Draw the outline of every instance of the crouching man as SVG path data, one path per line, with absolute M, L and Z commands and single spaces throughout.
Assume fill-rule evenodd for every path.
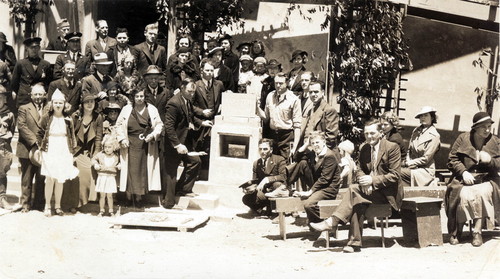
M 285 178 L 285 171 L 286 163 L 284 158 L 278 155 L 273 155 L 273 140 L 264 138 L 259 141 L 259 152 L 261 158 L 255 161 L 253 165 L 253 176 L 252 180 L 240 186 L 242 187 L 245 194 L 242 199 L 243 203 L 249 207 L 255 214 L 261 214 L 264 207 L 267 207 L 269 212 L 269 201 L 265 194 L 280 191 L 286 196 L 290 195 L 284 184 Z
M 309 222 L 320 222 L 318 202 L 321 200 L 331 200 L 335 199 L 338 193 L 341 181 L 340 175 L 342 170 L 339 166 L 341 158 L 337 149 L 332 150 L 327 147 L 325 133 L 318 131 L 314 131 L 304 141 L 304 143 L 298 150 L 297 156 L 300 161 L 287 167 L 288 185 L 295 182 L 299 179 L 307 186 L 309 190 L 295 192 L 293 196 L 298 196 L 305 199 L 304 206 Z

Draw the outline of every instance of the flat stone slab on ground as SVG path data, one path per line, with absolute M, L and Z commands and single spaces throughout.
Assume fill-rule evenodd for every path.
M 131 226 L 152 227 L 171 228 L 175 228 L 180 231 L 186 231 L 190 229 L 193 229 L 208 221 L 208 216 L 197 214 L 190 214 L 182 212 L 130 212 L 117 217 L 110 221 L 110 223 L 116 226 Z

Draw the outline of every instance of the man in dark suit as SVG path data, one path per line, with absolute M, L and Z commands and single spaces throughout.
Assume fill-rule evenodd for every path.
M 297 191 L 293 195 L 305 198 L 304 205 L 309 222 L 318 222 L 322 220 L 319 217 L 319 208 L 317 204 L 321 200 L 331 200 L 335 199 L 339 189 L 341 181 L 340 175 L 341 171 L 339 165 L 341 157 L 337 149 L 331 150 L 327 147 L 325 135 L 320 131 L 313 131 L 298 150 L 297 156 L 299 159 L 298 163 L 287 166 L 288 177 L 287 184 L 290 185 L 300 178 L 309 189 L 306 191 Z
M 82 82 L 75 79 L 75 72 L 76 66 L 74 60 L 67 60 L 62 69 L 63 77 L 54 81 L 49 84 L 48 95 L 48 99 L 51 100 L 52 96 L 56 89 L 59 89 L 64 95 L 66 99 L 66 102 L 70 104 L 71 106 L 69 113 L 70 114 L 79 109 L 80 103 L 80 99 L 82 92 Z
M 16 155 L 19 159 L 21 167 L 21 179 L 22 195 L 19 202 L 22 206 L 22 212 L 27 212 L 31 209 L 43 210 L 44 206 L 44 182 L 45 178 L 40 174 L 40 167 L 32 162 L 29 155 L 30 151 L 36 149 L 36 136 L 40 128 L 39 123 L 46 101 L 46 93 L 43 85 L 34 85 L 30 94 L 31 98 L 31 102 L 23 105 L 19 108 L 18 124 L 19 138 L 17 146 Z
M 129 40 L 128 30 L 125 28 L 117 28 L 116 35 L 117 44 L 116 47 L 112 48 L 112 55 L 115 67 L 119 70 L 123 67 L 125 62 L 125 58 L 129 57 L 133 57 L 135 65 L 139 61 L 139 57 L 140 53 L 138 49 L 128 44 Z
M 8 45 L 7 42 L 8 42 L 6 36 L 3 32 L 0 32 L 0 59 L 8 65 L 10 71 L 12 72 L 17 61 L 16 57 L 15 52 L 12 46 Z
M 314 81 L 310 83 L 308 93 L 311 104 L 311 108 L 303 119 L 301 127 L 301 142 L 303 142 L 304 138 L 308 136 L 311 131 L 321 131 L 325 133 L 326 141 L 328 148 L 333 149 L 336 145 L 336 140 L 338 133 L 338 126 L 339 119 L 337 111 L 332 106 L 328 104 L 324 98 L 324 83 L 320 81 Z
M 167 183 L 166 195 L 162 204 L 165 208 L 172 208 L 175 204 L 175 198 L 176 192 L 181 195 L 192 193 L 192 189 L 200 168 L 200 159 L 198 155 L 188 153 L 194 150 L 192 134 L 196 126 L 211 127 L 213 123 L 209 120 L 202 120 L 195 116 L 191 102 L 196 92 L 196 86 L 193 80 L 189 79 L 182 80 L 180 92 L 169 100 L 167 104 L 164 127 L 166 136 L 165 157 L 170 159 L 166 161 Z M 179 181 L 177 181 L 177 168 L 182 160 L 184 169 Z
M 245 194 L 242 199 L 243 203 L 249 207 L 255 214 L 261 214 L 264 207 L 267 207 L 270 214 L 269 201 L 265 194 L 273 191 L 280 187 L 283 187 L 286 177 L 285 166 L 286 168 L 286 162 L 284 158 L 278 155 L 272 154 L 272 149 L 273 143 L 271 139 L 262 138 L 259 142 L 259 153 L 261 158 L 255 161 L 253 165 L 253 175 L 252 180 L 240 186 L 242 187 Z
M 85 47 L 85 56 L 88 57 L 92 62 L 96 54 L 101 53 L 106 53 L 116 46 L 117 42 L 114 38 L 108 36 L 108 26 L 106 20 L 97 20 L 95 27 L 96 27 L 97 39 L 88 41 Z
M 74 78 L 78 81 L 87 75 L 88 75 L 90 68 L 90 61 L 87 57 L 83 56 L 80 50 L 80 42 L 82 34 L 79 32 L 74 32 L 66 34 L 65 38 L 68 44 L 68 51 L 65 53 L 58 56 L 55 63 L 54 68 L 54 73 L 53 75 L 54 79 L 59 79 L 63 77 L 63 68 L 67 60 L 73 60 L 75 63 L 75 67 Z
M 154 24 L 150 24 L 145 27 L 144 33 L 146 40 L 142 43 L 135 46 L 139 51 L 139 59 L 137 64 L 137 68 L 140 75 L 144 75 L 149 65 L 155 65 L 159 67 L 163 73 L 167 68 L 167 55 L 166 51 L 164 47 L 157 44 L 156 42 L 158 31 L 158 24 L 156 23 Z
M 336 231 L 337 225 L 341 222 L 345 223 L 350 222 L 349 240 L 343 251 L 348 253 L 355 252 L 359 252 L 362 245 L 362 233 L 364 217 L 365 212 L 369 204 L 390 203 L 395 210 L 399 210 L 401 204 L 403 193 L 403 189 L 400 183 L 401 160 L 400 149 L 397 144 L 390 142 L 383 138 L 382 129 L 380 122 L 374 118 L 365 123 L 364 132 L 366 143 L 360 149 L 357 177 L 359 184 L 354 184 L 349 187 L 348 191 L 335 211 L 332 217 L 320 223 L 312 223 L 311 226 L 318 231 L 329 230 Z
M 30 99 L 31 86 L 41 82 L 46 88 L 51 80 L 50 64 L 48 61 L 41 59 L 39 54 L 40 50 L 40 43 L 42 39 L 38 37 L 27 38 L 23 43 L 25 46 L 28 54 L 27 58 L 18 61 L 14 68 L 11 85 L 12 90 L 17 93 L 17 108 L 32 101 Z
M 46 49 L 48 50 L 65 51 L 67 50 L 67 46 L 68 40 L 64 37 L 69 33 L 70 29 L 70 25 L 67 19 L 63 18 L 57 25 L 57 30 L 59 34 L 59 36 L 54 40 L 49 40 L 49 43 Z
M 108 82 L 112 82 L 112 78 L 109 74 L 112 67 L 113 61 L 109 59 L 107 53 L 97 53 L 94 58 L 94 63 L 96 70 L 92 75 L 87 76 L 82 79 L 82 94 L 92 94 L 98 97 L 98 99 L 102 99 L 106 98 L 107 94 L 105 91 L 107 87 Z

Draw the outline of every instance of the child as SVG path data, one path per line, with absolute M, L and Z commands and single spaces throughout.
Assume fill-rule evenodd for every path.
M 354 161 L 351 156 L 354 151 L 354 145 L 350 140 L 345 140 L 338 145 L 339 150 L 342 157 L 339 166 L 342 167 L 341 177 L 342 181 L 342 188 L 350 187 L 348 186 L 353 183 L 354 174 L 356 170 L 356 166 Z
M 6 198 L 7 178 L 7 173 L 9 170 L 12 163 L 12 153 L 11 142 L 14 132 L 15 126 L 14 120 L 14 116 L 7 106 L 7 94 L 12 94 L 6 90 L 4 86 L 0 85 L 0 208 L 8 210 L 12 209 L 11 205 L 7 202 Z
M 105 211 L 105 202 L 107 196 L 109 212 L 111 216 L 114 216 L 113 203 L 113 193 L 117 193 L 117 181 L 116 177 L 117 173 L 120 168 L 119 158 L 115 151 L 120 147 L 115 136 L 105 135 L 102 142 L 104 150 L 96 154 L 92 160 L 92 164 L 97 172 L 98 174 L 95 191 L 100 194 L 100 198 L 99 202 L 100 208 L 99 217 L 102 217 Z
M 109 103 L 105 109 L 104 108 L 105 119 L 103 122 L 103 134 L 105 135 L 109 135 L 115 138 L 116 138 L 117 135 L 116 130 L 116 121 L 121 110 L 121 108 L 118 104 L 114 103 Z

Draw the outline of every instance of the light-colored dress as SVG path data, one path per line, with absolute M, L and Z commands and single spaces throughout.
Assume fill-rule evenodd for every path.
M 118 171 L 117 167 L 119 164 L 119 159 L 117 155 L 109 155 L 99 152 L 92 161 L 92 164 L 98 163 L 101 167 L 99 171 L 97 171 L 98 175 L 96 183 L 95 191 L 101 193 L 117 193 L 117 180 L 116 176 Z
M 58 117 L 54 116 L 49 128 L 48 147 L 47 151 L 41 153 L 41 175 L 55 179 L 60 183 L 74 178 L 78 175 L 79 171 L 73 164 L 73 156 L 70 151 L 68 145 L 66 125 L 64 117 Z

